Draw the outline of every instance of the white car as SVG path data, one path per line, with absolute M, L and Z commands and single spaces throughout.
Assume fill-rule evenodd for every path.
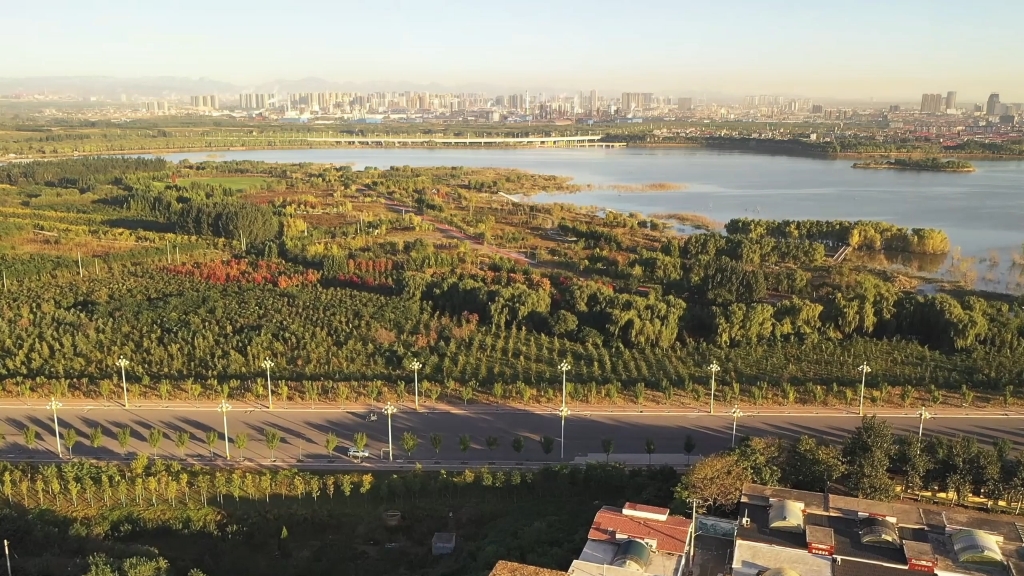
M 354 447 L 350 447 L 347 454 L 349 458 L 357 460 L 369 457 L 369 452 L 364 449 L 362 450 L 358 449 Z

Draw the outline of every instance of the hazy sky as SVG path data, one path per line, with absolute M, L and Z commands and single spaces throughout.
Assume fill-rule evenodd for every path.
M 959 91 L 961 101 L 982 100 L 992 91 L 1001 92 L 1004 101 L 1024 101 L 1024 0 L 850 0 L 519 0 L 492 2 L 475 0 L 241 1 L 54 0 L 33 2 L 9 0 L 0 11 L 4 24 L 0 40 L 0 77 L 78 75 L 207 77 L 244 84 L 316 76 L 339 81 L 396 81 L 578 89 L 655 91 L 680 95 L 703 92 L 798 94 L 825 97 L 897 99 L 916 98 L 923 92 Z

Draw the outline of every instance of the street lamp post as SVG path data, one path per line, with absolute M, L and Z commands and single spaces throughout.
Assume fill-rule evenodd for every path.
M 564 409 L 566 406 L 566 372 L 572 368 L 568 360 L 563 360 L 560 364 L 558 368 L 562 371 L 563 376 L 562 389 L 562 408 Z
M 715 386 L 715 376 L 717 372 L 721 370 L 720 366 L 716 362 L 712 362 L 708 367 L 711 373 L 711 389 L 710 410 L 710 414 L 714 414 Z
M 422 365 L 418 360 L 414 360 L 409 364 L 409 368 L 414 369 L 414 388 L 415 408 L 418 412 L 419 409 L 418 396 L 418 369 L 422 367 Z
M 561 429 L 560 452 L 560 460 L 564 460 L 565 427 L 565 422 L 566 418 L 571 414 L 570 410 L 565 406 L 563 406 L 557 411 L 561 418 Z
M 268 357 L 262 362 L 262 366 L 266 369 L 267 377 L 268 399 L 268 409 L 272 410 L 273 408 L 272 387 L 270 373 L 270 369 L 275 365 Z
M 225 451 L 226 459 L 230 460 L 229 441 L 226 413 L 232 408 L 223 398 L 222 401 L 216 409 L 221 412 L 223 416 L 223 420 L 225 439 Z
M 62 452 L 60 440 L 60 435 L 58 423 L 57 410 L 62 407 L 62 404 L 51 397 L 51 402 L 46 406 L 53 411 L 54 421 L 54 427 L 57 449 L 59 458 L 62 458 Z
M 919 441 L 923 435 L 923 424 L 926 419 L 931 419 L 932 415 L 926 411 L 924 407 L 923 407 L 918 411 L 917 415 L 920 419 L 919 430 Z
M 116 363 L 121 369 L 122 377 L 122 381 L 124 397 L 124 405 L 127 409 L 129 406 L 126 383 L 126 377 L 125 370 L 129 362 L 122 356 L 120 356 Z
M 392 438 L 392 415 L 397 412 L 397 408 L 392 404 L 389 401 L 382 410 L 388 419 L 388 441 L 389 461 L 393 461 Z
M 859 402 L 859 415 L 863 417 L 863 411 L 866 375 L 868 373 L 872 371 L 865 361 L 858 369 L 862 375 L 862 380 L 860 389 Z
M 735 447 L 735 441 L 737 426 L 738 419 L 743 416 L 745 416 L 743 412 L 739 410 L 738 405 L 734 405 L 734 408 L 729 412 L 733 417 L 732 437 L 731 446 Z

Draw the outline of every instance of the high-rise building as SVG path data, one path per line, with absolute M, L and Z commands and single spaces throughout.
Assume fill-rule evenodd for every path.
M 811 107 L 811 113 L 819 115 L 824 113 L 824 110 L 823 105 L 819 104 L 813 104 Z
M 239 108 L 245 110 L 262 110 L 268 108 L 277 107 L 276 94 L 270 93 L 244 93 L 239 95 Z
M 193 108 L 214 109 L 218 109 L 218 97 L 215 95 L 201 95 L 197 96 L 190 96 L 190 104 Z M 241 97 L 240 99 L 240 105 L 241 103 Z
M 945 104 L 945 109 L 948 111 L 955 111 L 956 109 L 957 91 L 948 91 L 947 94 Z
M 925 113 L 938 113 L 942 111 L 942 98 L 941 94 L 926 94 L 928 93 L 922 95 L 920 112 Z
M 685 98 L 678 98 L 677 103 L 677 109 L 683 111 L 687 111 L 692 110 L 692 97 L 687 97 Z
M 998 93 L 992 93 L 988 98 L 985 111 L 986 115 L 992 116 L 997 114 L 998 112 L 1000 102 L 1000 98 Z
M 642 110 L 643 106 L 643 100 L 645 95 L 641 93 L 631 92 L 623 92 L 621 98 L 619 115 L 628 116 L 635 110 Z
M 591 115 L 596 115 L 598 112 L 598 98 L 596 90 L 592 89 L 590 92 L 589 109 Z
M 523 100 L 523 96 L 520 94 L 510 94 L 507 99 L 507 109 L 515 111 L 523 111 L 525 108 Z

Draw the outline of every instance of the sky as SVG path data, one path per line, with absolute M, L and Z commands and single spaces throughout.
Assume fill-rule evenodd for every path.
M 0 77 L 78 76 L 93 75 L 129 77 L 159 76 L 204 77 L 245 85 L 315 76 L 338 82 L 463 85 L 486 84 L 504 88 L 656 92 L 677 97 L 702 93 L 797 95 L 849 99 L 919 99 L 922 92 L 958 91 L 960 101 L 983 101 L 991 91 L 1000 92 L 1004 101 L 1024 101 L 1024 33 L 1024 0 L 987 0 L 977 3 L 946 0 L 633 0 L 515 0 L 503 3 L 472 0 L 369 0 L 237 1 L 53 0 L 34 2 L 9 0 L 2 9 L 3 32 L 0 36 Z

